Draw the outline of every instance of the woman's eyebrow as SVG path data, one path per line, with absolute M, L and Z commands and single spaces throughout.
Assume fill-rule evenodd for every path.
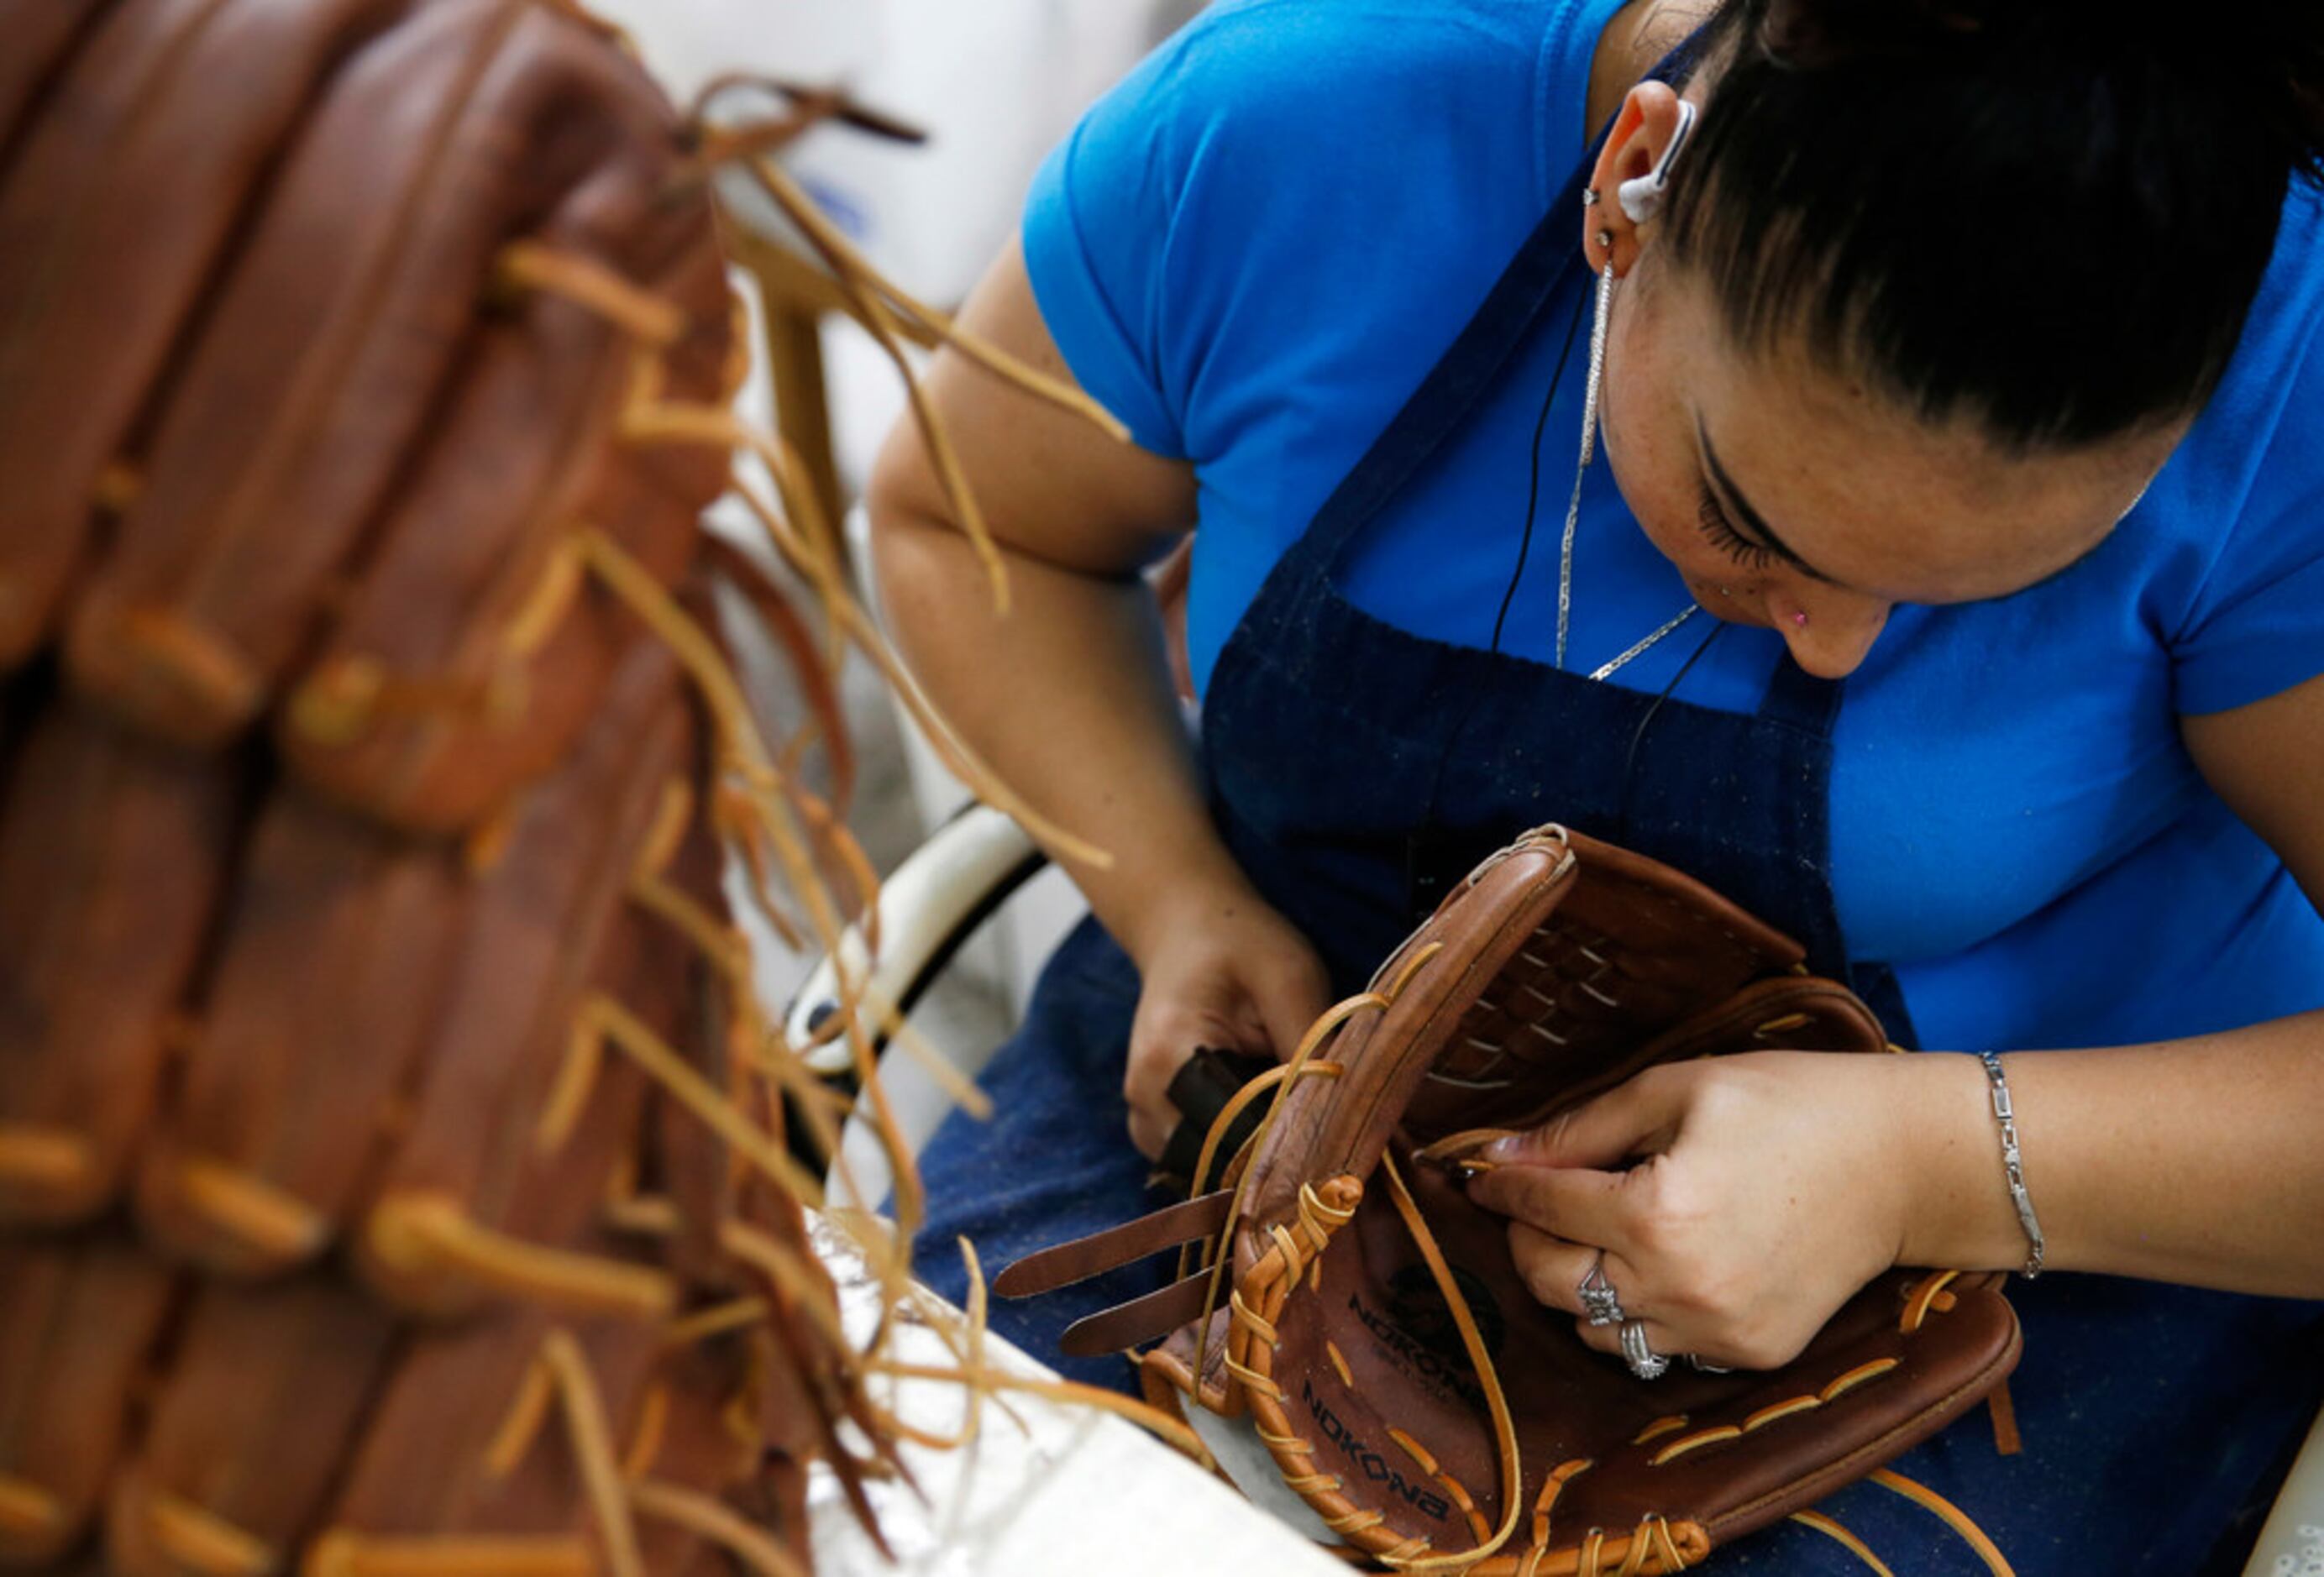
M 1720 493 L 1721 504 L 1760 540 L 1760 544 L 1808 576 L 1837 586 L 1841 583 L 1814 567 L 1792 549 L 1756 511 L 1723 469 L 1699 411 L 1695 420 L 1699 447 L 1709 475 Z

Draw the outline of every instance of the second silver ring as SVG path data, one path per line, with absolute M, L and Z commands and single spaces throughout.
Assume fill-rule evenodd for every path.
M 1670 1369 L 1671 1360 L 1667 1357 L 1655 1353 L 1647 1342 L 1643 1321 L 1631 1319 L 1622 1323 L 1619 1334 L 1622 1355 L 1634 1375 L 1641 1380 L 1653 1380 L 1660 1378 Z

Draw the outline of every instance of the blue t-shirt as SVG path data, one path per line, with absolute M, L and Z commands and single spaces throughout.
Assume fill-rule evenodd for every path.
M 1851 956 L 1895 964 L 1922 1043 L 1946 1047 L 2112 1045 L 2222 1028 L 2324 1005 L 2324 925 L 2275 856 L 2204 785 L 2178 737 L 2179 716 L 2242 706 L 2324 672 L 2324 200 L 2301 186 L 2288 202 L 2278 250 L 2225 383 L 2146 497 L 2099 550 L 2063 575 L 2009 598 L 1943 608 L 1901 606 L 1847 688 L 1835 730 L 1830 831 L 1834 896 Z M 1582 157 L 1591 52 L 1618 0 L 1222 0 L 1148 60 L 1091 113 L 1038 174 L 1022 231 L 1028 268 L 1045 321 L 1076 377 L 1155 453 L 1193 462 L 1200 489 L 1187 640 L 1199 687 L 1267 574 L 1451 344 Z M 1366 536 L 1342 571 L 1342 591 L 1363 611 L 1416 634 L 1486 646 L 1526 520 L 1530 440 L 1560 337 L 1554 334 Z M 1688 604 L 1675 569 L 1646 540 L 1601 463 L 1586 483 L 1574 562 L 1571 667 L 1594 669 Z M 1543 452 L 1541 518 L 1501 647 L 1545 662 L 1554 639 L 1557 537 L 1578 444 L 1582 368 L 1575 354 L 1557 388 Z M 1774 632 L 1734 626 L 1709 646 L 1678 694 L 1703 706 L 1752 711 L 1783 648 Z M 1658 693 L 1697 645 L 1693 635 L 1661 643 L 1609 681 Z

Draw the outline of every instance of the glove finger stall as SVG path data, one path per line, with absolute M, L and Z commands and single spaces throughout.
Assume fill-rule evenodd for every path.
M 260 828 L 224 945 L 216 986 L 193 1038 L 180 1099 L 148 1154 L 137 1193 L 141 1218 L 160 1241 L 213 1270 L 245 1275 L 276 1273 L 315 1257 L 388 1196 L 424 1197 L 468 1220 L 484 1189 L 504 1190 L 531 1156 L 535 1113 L 567 1051 L 576 1005 L 669 774 L 685 715 L 671 658 L 641 637 L 605 709 L 567 765 L 527 797 L 487 870 L 470 872 L 459 848 L 395 834 L 287 792 Z
M 309 105 L 314 82 L 405 6 L 402 0 L 326 0 L 294 6 L 248 0 L 128 0 L 89 11 L 103 20 L 54 88 L 54 98 L 0 184 L 0 668 L 23 659 L 48 632 L 75 570 L 90 555 L 101 520 L 128 501 L 132 438 L 235 238 L 235 225 L 275 154 Z
M 334 579 L 359 573 L 369 533 L 474 341 L 463 326 L 493 284 L 497 256 L 588 174 L 622 131 L 619 117 L 592 115 L 603 53 L 559 18 L 521 0 L 438 0 L 355 53 L 291 148 L 155 427 L 150 473 L 68 627 L 67 666 L 78 684 L 156 733 L 212 745 L 246 727 L 278 693 L 288 669 L 318 631 Z
M 633 622 L 581 565 L 578 537 L 602 530 L 666 586 L 680 578 L 696 540 L 699 512 L 724 483 L 723 456 L 713 447 L 680 464 L 622 437 L 625 414 L 657 379 L 660 399 L 706 404 L 717 399 L 730 332 L 727 299 L 703 212 L 666 199 L 678 166 L 675 131 L 656 120 L 624 140 L 537 226 L 530 244 L 640 283 L 678 336 L 666 346 L 643 345 L 580 302 L 507 284 L 420 454 L 387 508 L 359 573 L 315 656 L 295 680 L 275 733 L 287 761 L 321 791 L 395 824 L 438 832 L 464 829 L 501 809 L 510 795 L 556 761 L 589 717 Z M 432 529 L 447 517 L 465 523 L 456 535 Z
M 133 1400 L 171 1306 L 173 1281 L 164 1268 L 121 1236 L 108 1233 L 77 1241 L 0 1238 L 0 1565 L 37 1564 L 61 1556 L 81 1537 L 97 1513 L 130 1431 Z
M 87 1218 L 111 1202 L 152 1111 L 180 1013 L 213 926 L 240 816 L 241 763 L 194 757 L 136 738 L 70 700 L 59 700 L 44 714 L 17 760 L 0 822 L 0 1221 L 60 1224 Z

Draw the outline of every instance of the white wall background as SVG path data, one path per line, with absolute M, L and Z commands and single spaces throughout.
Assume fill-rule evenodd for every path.
M 1009 235 L 1030 172 L 1085 106 L 1151 46 L 1199 7 L 1199 0 L 600 0 L 597 8 L 630 30 L 656 73 L 682 99 L 716 75 L 739 70 L 845 86 L 862 99 L 927 130 L 930 145 L 910 150 L 837 130 L 813 134 L 795 149 L 788 162 L 820 193 L 879 263 L 908 288 L 940 300 L 957 300 Z

